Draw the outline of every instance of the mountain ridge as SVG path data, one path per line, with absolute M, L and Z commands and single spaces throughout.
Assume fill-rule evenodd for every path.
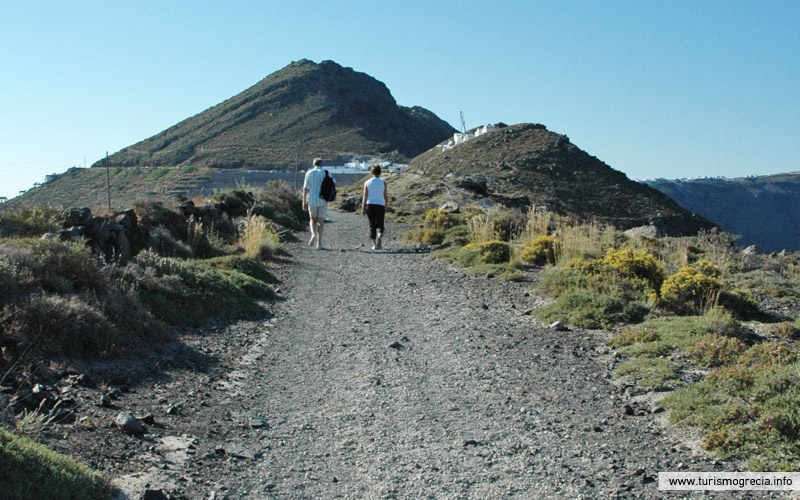
M 183 166 L 187 165 L 232 168 L 286 167 L 294 164 L 297 156 L 335 158 L 345 154 L 380 154 L 398 161 L 404 161 L 422 152 L 452 134 L 456 130 L 429 110 L 417 106 L 407 107 L 398 105 L 385 84 L 368 75 L 329 61 L 318 63 L 304 59 L 292 63 L 238 94 L 174 125 L 153 136 L 120 150 L 109 157 L 109 166 Z M 94 166 L 105 165 L 101 159 Z

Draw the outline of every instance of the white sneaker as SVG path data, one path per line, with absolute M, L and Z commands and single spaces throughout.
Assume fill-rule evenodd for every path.
M 371 249 L 374 250 L 378 249 L 376 247 L 376 246 L 377 245 L 372 245 Z

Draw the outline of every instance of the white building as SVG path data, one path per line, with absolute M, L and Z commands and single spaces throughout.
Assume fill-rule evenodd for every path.
M 487 124 L 477 128 L 470 133 L 454 133 L 453 139 L 446 144 L 442 146 L 442 152 L 446 151 L 458 145 L 484 134 L 495 130 L 496 126 L 491 124 Z
M 487 124 L 477 128 L 474 133 L 474 136 L 477 137 L 484 134 L 495 130 L 496 126 L 491 124 Z

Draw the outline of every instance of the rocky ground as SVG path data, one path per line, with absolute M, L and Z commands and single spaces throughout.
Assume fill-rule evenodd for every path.
M 540 301 L 527 291 L 531 284 L 468 277 L 389 235 L 383 251 L 370 251 L 365 220 L 359 215 L 333 212 L 326 230 L 324 251 L 294 243 L 291 261 L 279 269 L 281 300 L 269 304 L 266 316 L 189 333 L 175 343 L 152 353 L 145 372 L 141 362 L 67 368 L 51 381 L 43 381 L 39 390 L 63 398 L 70 417 L 43 433 L 43 442 L 113 476 L 127 498 L 249 499 L 352 498 L 684 498 L 702 494 L 657 491 L 658 471 L 733 471 L 738 464 L 721 462 L 691 446 L 682 435 L 664 427 L 661 409 L 612 379 L 613 356 L 603 344 L 606 332 L 549 329 L 526 314 Z M 131 414 L 144 428 L 124 433 L 115 422 L 119 414 Z

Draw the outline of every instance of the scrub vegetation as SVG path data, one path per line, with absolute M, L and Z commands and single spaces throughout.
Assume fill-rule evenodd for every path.
M 0 383 L 15 377 L 12 372 L 45 360 L 52 366 L 73 362 L 88 362 L 121 358 L 174 338 L 175 327 L 200 326 L 212 319 L 233 320 L 258 312 L 275 293 L 272 287 L 277 281 L 269 269 L 276 258 L 287 253 L 282 244 L 304 220 L 298 196 L 286 185 L 274 182 L 259 188 L 242 186 L 177 206 L 156 202 L 140 202 L 133 204 L 138 221 L 135 238 L 142 246 L 123 266 L 93 252 L 85 237 L 65 242 L 58 237 L 62 218 L 61 211 L 50 206 L 0 210 Z M 108 498 L 110 489 L 107 482 L 86 468 L 0 427 L 0 492 L 12 492 L 10 498 Z M 17 431 L 34 437 L 48 426 L 57 409 L 31 408 L 13 417 L 1 406 L 3 424 L 13 423 Z M 36 478 L 30 481 L 17 481 L 19 477 Z
M 50 450 L 23 436 L 16 435 L 0 427 L 0 490 L 3 498 L 15 499 L 34 498 L 47 498 L 55 500 L 106 500 L 112 496 L 112 489 L 109 482 L 99 474 L 68 457 Z M 21 482 L 19 478 L 27 478 Z
M 700 433 L 703 446 L 721 457 L 743 459 L 752 470 L 796 470 L 800 463 L 800 363 L 797 358 L 800 335 L 800 257 L 790 253 L 768 255 L 745 252 L 734 246 L 735 237 L 715 230 L 701 231 L 697 236 L 652 238 L 629 236 L 610 226 L 578 221 L 535 208 L 524 214 L 518 211 L 472 208 L 455 213 L 434 209 L 425 213 L 417 227 L 406 234 L 407 239 L 435 246 L 433 253 L 472 274 L 498 276 L 519 281 L 536 281 L 534 290 L 550 302 L 531 314 L 545 323 L 560 321 L 574 327 L 611 330 L 608 344 L 615 352 L 613 372 L 621 383 L 633 383 L 639 390 L 659 394 L 672 422 L 693 428 Z

